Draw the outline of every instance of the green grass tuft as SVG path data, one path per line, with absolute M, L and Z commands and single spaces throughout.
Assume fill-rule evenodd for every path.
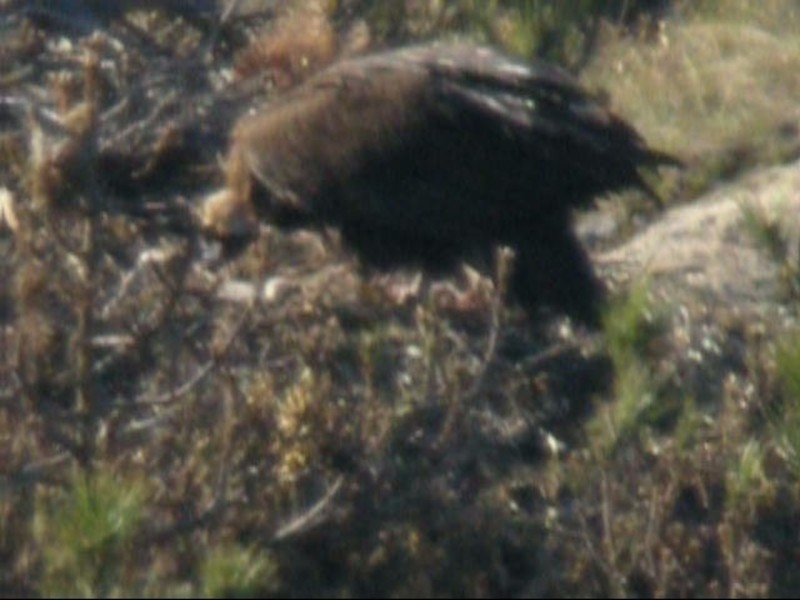
M 99 597 L 134 593 L 135 588 L 126 576 L 135 558 L 132 554 L 133 542 L 142 524 L 147 493 L 142 483 L 128 480 L 122 481 L 107 473 L 86 474 L 76 473 L 69 488 L 44 501 L 37 509 L 34 526 L 36 540 L 43 549 L 44 559 L 42 589 L 45 595 Z
M 253 548 L 219 545 L 211 550 L 201 568 L 202 596 L 212 598 L 257 598 L 276 591 L 278 584 L 277 566 L 271 556 Z
M 800 336 L 795 335 L 784 341 L 778 346 L 776 361 L 778 376 L 782 386 L 785 398 L 781 406 L 773 410 L 768 416 L 772 430 L 772 434 L 779 450 L 783 455 L 794 477 L 800 480 Z

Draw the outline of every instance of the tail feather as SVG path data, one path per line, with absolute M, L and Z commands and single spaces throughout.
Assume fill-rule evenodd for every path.
M 643 153 L 641 160 L 641 164 L 645 166 L 661 166 L 681 168 L 685 168 L 685 163 L 677 157 L 669 153 L 648 148 Z

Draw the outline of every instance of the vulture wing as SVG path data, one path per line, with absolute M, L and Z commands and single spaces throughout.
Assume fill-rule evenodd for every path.
M 563 70 L 544 64 L 529 65 L 484 47 L 423 45 L 339 62 L 273 103 L 262 112 L 240 122 L 234 140 L 246 157 L 246 164 L 268 193 L 267 212 L 335 224 L 355 223 L 439 238 L 448 236 L 509 237 L 508 230 L 527 220 L 566 214 L 571 207 L 586 205 L 599 194 L 622 187 L 642 184 L 636 168 L 668 159 L 650 150 L 632 128 L 597 103 Z

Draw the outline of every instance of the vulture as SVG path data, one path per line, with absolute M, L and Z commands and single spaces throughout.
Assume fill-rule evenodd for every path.
M 231 248 L 241 248 L 262 221 L 281 228 L 335 228 L 365 268 L 383 270 L 414 266 L 433 276 L 449 273 L 463 262 L 492 266 L 495 247 L 508 245 L 515 253 L 508 294 L 528 311 L 545 307 L 591 326 L 597 325 L 605 290 L 570 225 L 573 209 L 589 206 L 598 195 L 630 187 L 647 188 L 639 168 L 679 164 L 673 156 L 651 149 L 633 127 L 595 100 L 570 74 L 551 64 L 524 62 L 482 45 L 429 43 L 339 60 L 236 123 L 226 164 L 226 188 L 209 196 L 199 210 L 202 229 Z

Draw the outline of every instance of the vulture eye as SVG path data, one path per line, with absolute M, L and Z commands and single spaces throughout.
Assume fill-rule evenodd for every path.
M 516 253 L 509 291 L 511 298 L 530 310 L 546 307 L 592 325 L 596 324 L 605 289 L 595 275 L 589 258 L 571 229 L 572 209 L 590 206 L 597 196 L 626 188 L 648 189 L 639 172 L 642 167 L 679 164 L 675 157 L 649 148 L 637 131 L 586 92 L 571 75 L 547 63 L 530 64 L 486 47 L 463 44 L 424 44 L 340 60 L 292 89 L 282 93 L 258 113 L 242 118 L 234 129 L 227 167 L 228 188 L 209 197 L 201 211 L 202 228 L 234 252 L 253 237 L 259 218 L 280 228 L 338 228 L 342 239 L 367 267 L 384 270 L 399 267 L 418 267 L 431 274 L 447 273 L 474 256 L 491 256 L 497 246 L 510 246 Z

